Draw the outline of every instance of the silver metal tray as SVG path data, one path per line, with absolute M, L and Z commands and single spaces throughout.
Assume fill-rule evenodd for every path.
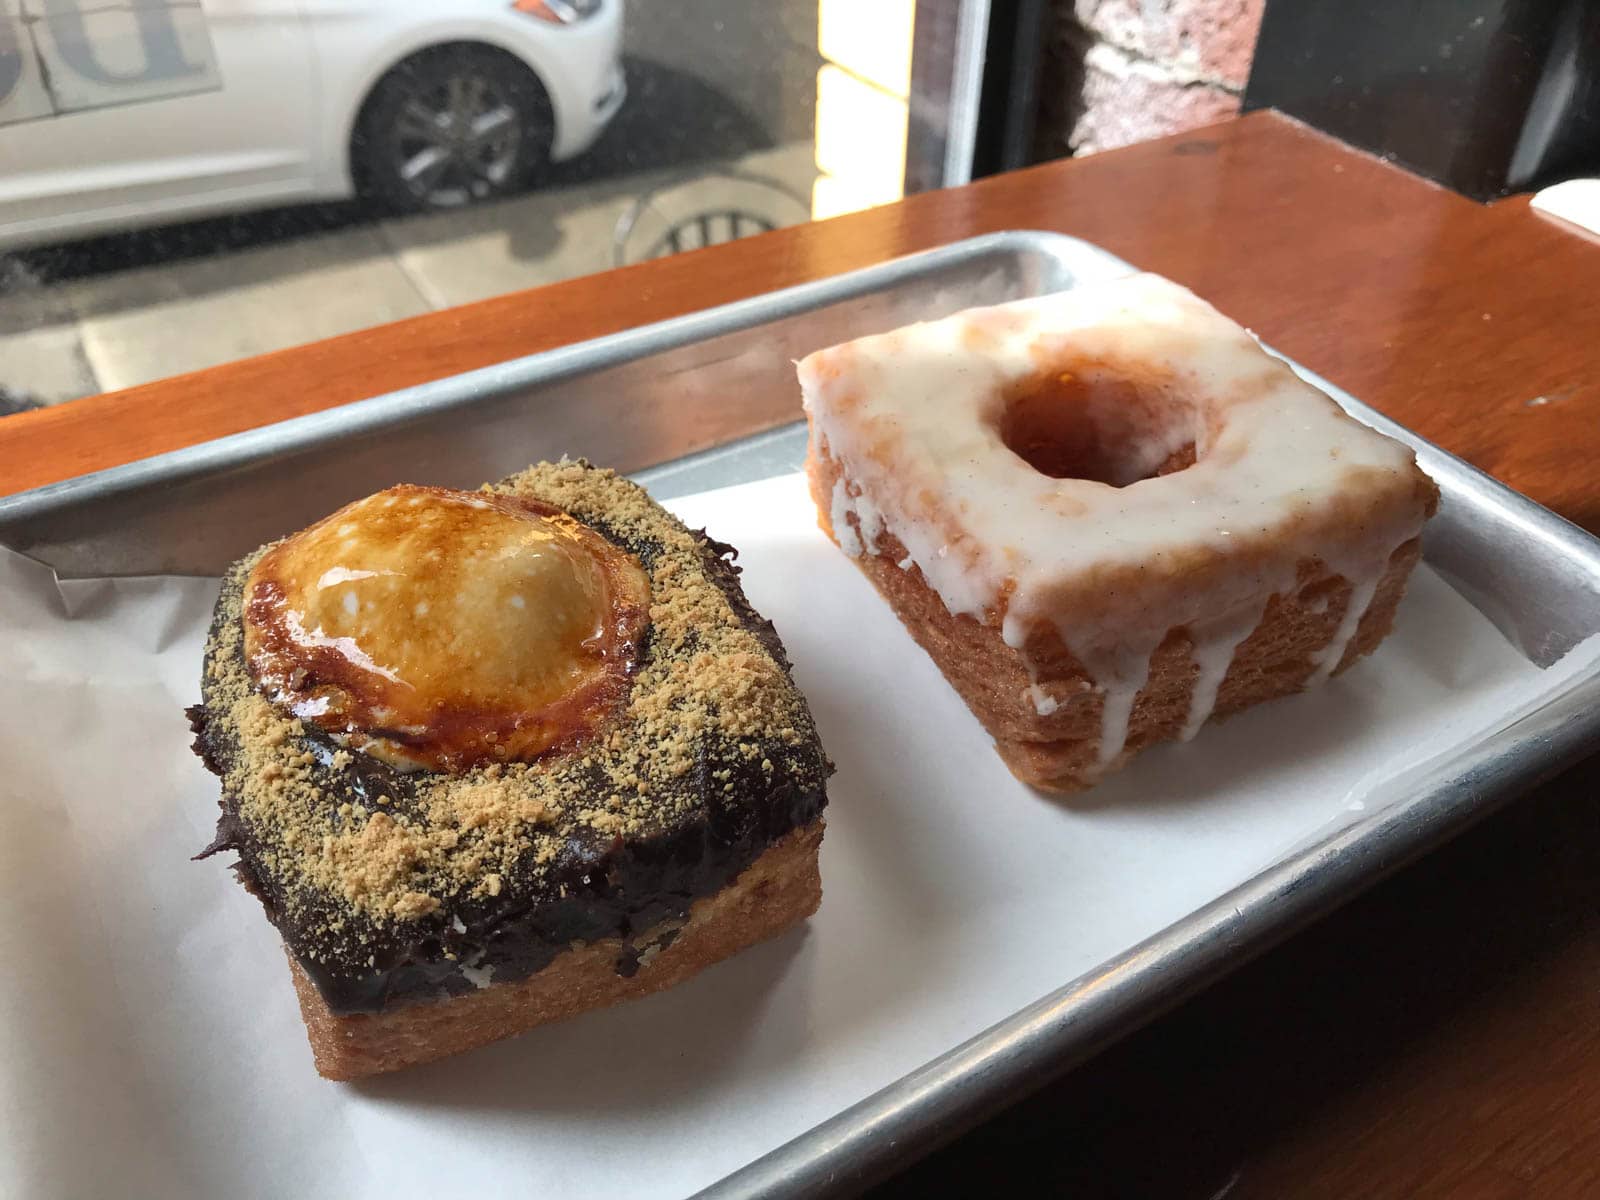
M 1016 232 L 996 234 L 691 316 L 507 363 L 1 499 L 0 542 L 48 564 L 67 577 L 161 573 L 214 574 L 252 546 L 397 480 L 468 487 L 565 452 L 634 470 L 662 498 L 784 473 L 799 466 L 804 450 L 791 360 L 828 343 L 977 305 L 1059 290 L 1131 269 L 1097 247 L 1056 234 Z M 1593 748 L 1600 739 L 1600 681 L 1592 677 L 1450 761 L 1423 764 L 1403 779 L 1403 799 L 1287 858 L 1141 945 L 1038 1001 L 702 1193 L 716 1198 L 854 1193 L 1026 1093 Z M 1600 541 L 1400 427 L 1329 384 L 1301 371 L 1360 419 L 1412 445 L 1445 496 L 1425 539 L 1425 557 L 1532 661 L 1544 667 L 1600 628 Z

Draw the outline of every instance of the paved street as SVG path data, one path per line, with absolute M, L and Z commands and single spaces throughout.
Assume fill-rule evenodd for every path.
M 627 34 L 630 99 L 599 143 L 581 158 L 559 166 L 532 192 L 503 202 L 446 214 L 377 220 L 355 203 L 305 206 L 196 222 L 0 256 L 0 397 L 47 404 L 106 391 L 590 272 L 648 255 L 673 223 L 706 211 L 737 210 L 775 227 L 806 220 L 814 171 L 810 135 L 815 85 L 815 0 L 655 0 L 630 6 Z M 635 208 L 632 235 L 619 242 L 619 220 Z M 697 223 L 691 219 L 682 249 L 695 245 Z
M 9 273 L 0 296 L 0 386 L 48 404 L 110 390 L 607 268 L 615 262 L 614 234 L 619 218 L 651 189 L 660 188 L 652 204 L 686 212 L 738 204 L 780 226 L 805 220 L 812 169 L 812 146 L 807 142 L 741 156 L 727 166 L 784 182 L 786 192 L 711 175 L 670 186 L 681 174 L 660 168 L 610 180 L 553 187 L 464 212 L 362 223 L 239 249 L 48 282 L 30 276 L 29 254 L 0 267 Z M 640 219 L 640 232 L 663 222 Z

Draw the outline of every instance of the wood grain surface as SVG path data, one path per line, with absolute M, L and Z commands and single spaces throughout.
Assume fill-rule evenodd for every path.
M 0 421 L 0 494 L 543 349 L 855 268 L 985 231 L 1033 227 L 1075 234 L 1187 284 L 1313 370 L 1581 525 L 1600 532 L 1600 241 L 1531 211 L 1522 197 L 1483 207 L 1266 112 L 1210 129 L 1082 160 L 1052 164 L 818 224 L 497 299 Z M 882 1195 L 993 1194 L 1000 1188 L 1095 1197 L 1600 1197 L 1600 791 L 1593 758 L 1125 1042 L 883 1188 Z M 740 413 L 749 431 L 798 415 L 797 399 Z

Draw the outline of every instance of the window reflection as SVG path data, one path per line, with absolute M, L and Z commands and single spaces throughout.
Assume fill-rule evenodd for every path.
M 130 0 L 113 6 L 76 0 L 33 0 L 0 8 L 0 412 L 121 388 L 406 317 L 894 199 L 902 192 L 914 0 L 648 0 L 458 0 L 454 3 L 282 0 Z

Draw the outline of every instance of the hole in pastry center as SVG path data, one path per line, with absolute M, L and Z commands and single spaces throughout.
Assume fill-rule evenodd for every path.
M 1097 372 L 1058 371 L 1032 378 L 1008 395 L 997 429 L 1005 445 L 1036 471 L 1054 478 L 1087 480 L 1120 487 L 1187 468 L 1196 462 L 1195 420 L 1191 406 L 1158 385 Z

